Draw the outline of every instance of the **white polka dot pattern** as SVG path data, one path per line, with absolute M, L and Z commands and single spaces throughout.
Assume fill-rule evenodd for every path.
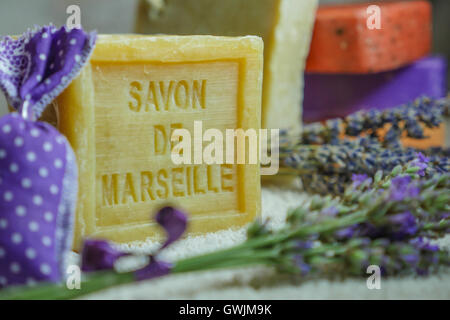
M 67 237 L 71 237 L 71 225 L 61 221 L 63 215 L 74 215 L 68 211 L 63 198 L 65 173 L 66 175 L 68 143 L 53 127 L 45 123 L 28 121 L 11 114 L 0 118 L 0 191 L 0 287 L 15 284 L 26 284 L 31 278 L 34 282 L 45 280 L 59 281 L 61 276 L 60 261 L 61 248 L 66 248 Z

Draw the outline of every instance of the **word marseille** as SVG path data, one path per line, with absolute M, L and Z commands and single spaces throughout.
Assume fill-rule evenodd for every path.
M 233 192 L 235 189 L 234 177 L 235 171 L 232 165 L 185 166 L 159 169 L 155 172 L 151 171 L 144 171 L 137 173 L 130 172 L 121 174 L 106 174 L 102 175 L 102 205 L 106 207 L 117 205 L 125 205 L 131 203 L 147 202 L 154 200 L 163 200 L 174 197 L 180 197 L 227 192 Z

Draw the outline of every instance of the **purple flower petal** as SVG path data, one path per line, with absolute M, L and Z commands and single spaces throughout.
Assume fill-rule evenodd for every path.
M 352 182 L 361 182 L 361 183 L 365 181 L 368 177 L 366 174 L 352 174 Z
M 389 220 L 391 232 L 391 238 L 395 240 L 401 240 L 416 233 L 418 229 L 418 224 L 417 226 L 416 218 L 408 211 L 402 213 L 394 215 L 389 217 Z
M 355 233 L 356 227 L 356 226 L 352 225 L 354 226 L 347 227 L 336 231 L 335 234 L 336 238 L 341 239 L 348 239 L 353 237 Z
M 408 198 L 412 199 L 418 197 L 420 194 L 420 188 L 415 185 L 410 176 L 400 176 L 393 179 L 391 183 L 389 195 L 389 200 L 394 201 L 402 201 Z
M 429 158 L 425 156 L 422 153 L 418 152 L 420 153 L 416 153 L 417 159 L 411 162 L 411 166 L 419 168 L 419 171 L 416 173 L 423 177 L 425 175 L 425 171 L 428 167 Z
M 324 216 L 331 217 L 335 217 L 337 214 L 338 216 L 339 210 L 335 207 L 333 205 L 322 210 L 320 214 Z
M 314 246 L 313 241 L 308 240 L 304 241 L 300 241 L 300 240 L 295 242 L 295 248 L 301 250 L 305 250 L 310 249 Z
M 392 185 L 393 187 L 402 189 L 409 185 L 409 184 L 411 181 L 412 180 L 410 176 L 399 176 L 392 179 Z
M 412 198 L 417 198 L 420 194 L 420 188 L 416 186 L 409 186 L 405 193 L 407 198 L 414 199 Z
M 417 156 L 419 161 L 423 163 L 427 163 L 429 162 L 429 158 L 425 156 L 420 152 L 415 154 L 417 155 L 415 156 Z
M 299 271 L 302 276 L 306 276 L 311 270 L 311 266 L 304 262 L 303 256 L 301 255 L 295 255 L 293 258 L 295 266 L 298 267 Z
M 367 181 L 372 181 L 372 178 L 370 178 L 365 174 L 353 174 L 352 176 L 353 188 L 357 188 L 361 185 Z
M 423 237 L 418 237 L 420 238 L 413 239 L 409 242 L 413 245 L 418 249 L 420 250 L 424 250 L 432 252 L 436 252 L 439 251 L 439 246 L 431 244 L 429 241 L 424 239 Z
M 401 256 L 402 260 L 408 264 L 414 266 L 420 261 L 420 257 L 416 254 L 406 254 Z

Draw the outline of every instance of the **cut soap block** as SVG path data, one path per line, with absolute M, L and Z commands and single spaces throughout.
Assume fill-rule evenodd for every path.
M 290 128 L 298 132 L 301 127 L 301 107 L 303 95 L 303 73 L 305 61 L 308 52 L 318 0 L 176 0 L 167 1 L 149 0 L 141 0 L 138 10 L 137 32 L 142 33 L 187 34 L 208 34 L 226 36 L 258 35 L 263 38 L 265 45 L 265 56 L 263 96 L 262 126 L 266 128 Z
M 431 47 L 432 25 L 431 4 L 427 1 L 399 1 L 395 2 L 379 2 L 375 3 L 380 9 L 380 29 L 369 29 L 367 25 L 373 21 L 367 11 L 370 4 L 334 5 L 322 5 L 318 10 L 311 44 L 311 48 L 306 67 L 307 72 L 338 73 L 368 73 L 386 71 L 400 67 L 410 63 L 429 54 Z
M 258 37 L 231 38 L 207 36 L 168 36 L 100 35 L 91 59 L 82 72 L 57 100 L 59 130 L 67 136 L 75 151 L 79 168 L 79 195 L 74 248 L 78 248 L 83 237 L 104 238 L 119 242 L 161 238 L 161 231 L 153 222 L 153 215 L 160 206 L 172 204 L 185 210 L 190 216 L 188 230 L 191 235 L 242 226 L 255 219 L 260 212 L 260 187 L 259 164 L 210 164 L 175 165 L 171 158 L 171 134 L 175 128 L 189 129 L 193 140 L 200 138 L 193 133 L 194 121 L 202 121 L 203 130 L 215 128 L 221 131 L 238 128 L 259 130 L 260 126 L 263 56 L 263 41 Z

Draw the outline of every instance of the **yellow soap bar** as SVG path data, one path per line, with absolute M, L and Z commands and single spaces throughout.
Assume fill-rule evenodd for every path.
M 266 128 L 291 128 L 293 132 L 301 130 L 301 115 L 303 95 L 303 73 L 311 39 L 318 0 L 173 0 L 169 1 L 153 0 L 141 0 L 138 8 L 136 30 L 139 33 L 153 34 L 157 33 L 170 34 L 208 34 L 220 36 L 233 36 L 256 35 L 263 37 L 265 48 L 262 126 Z
M 242 226 L 255 219 L 260 212 L 260 186 L 259 163 L 251 164 L 175 164 L 171 156 L 171 135 L 175 129 L 185 128 L 192 134 L 192 139 L 198 139 L 194 131 L 195 121 L 201 121 L 203 131 L 213 127 L 223 132 L 227 129 L 259 129 L 262 87 L 263 45 L 261 38 L 253 36 L 237 38 L 206 36 L 164 36 L 100 35 L 91 58 L 80 74 L 57 99 L 58 128 L 69 140 L 77 156 L 79 171 L 79 195 L 75 231 L 75 249 L 84 237 L 106 238 L 118 242 L 142 241 L 148 238 L 159 239 L 163 234 L 153 221 L 153 216 L 160 207 L 169 204 L 182 208 L 190 215 L 188 230 L 191 235 Z

